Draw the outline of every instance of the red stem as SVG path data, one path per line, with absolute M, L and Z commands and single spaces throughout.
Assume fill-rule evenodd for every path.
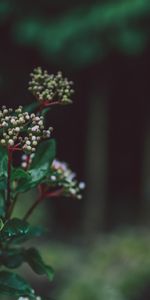
M 45 189 L 41 187 L 41 195 L 39 197 L 33 204 L 29 209 L 25 215 L 23 219 L 23 220 L 27 220 L 31 215 L 36 208 L 45 198 L 52 197 L 57 197 L 61 195 L 63 191 L 63 189 L 62 188 L 58 190 L 53 192 L 49 192 L 48 194 L 48 192 L 44 190 Z
M 10 148 L 8 148 L 8 162 L 7 173 L 8 171 L 7 176 L 7 192 L 6 207 L 6 217 L 7 219 L 9 215 L 9 211 L 11 204 L 10 193 L 11 195 L 11 185 L 10 187 L 11 183 L 10 181 L 11 179 L 11 170 L 12 154 L 12 149 Z

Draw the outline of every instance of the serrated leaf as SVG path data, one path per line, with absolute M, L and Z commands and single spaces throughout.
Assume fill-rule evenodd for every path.
M 21 277 L 18 275 L 17 274 L 6 271 L 1 271 L 0 274 L 0 294 L 14 296 L 18 297 L 19 296 L 26 296 L 32 298 L 30 299 L 35 299 L 35 298 L 32 287 Z
M 25 256 L 26 256 L 26 260 L 34 272 L 40 275 L 46 275 L 50 281 L 52 281 L 54 276 L 54 271 L 51 266 L 47 266 L 44 262 L 41 256 L 38 251 L 34 248 L 31 248 L 27 250 Z

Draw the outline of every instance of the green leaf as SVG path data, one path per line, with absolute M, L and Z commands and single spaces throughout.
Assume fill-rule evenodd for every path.
M 46 230 L 45 231 L 42 227 L 38 226 L 40 227 L 36 226 L 32 227 L 33 226 L 29 226 L 29 230 L 28 233 L 27 233 L 24 235 L 22 235 L 14 239 L 13 240 L 13 244 L 19 244 L 23 243 L 28 240 L 31 239 L 36 238 L 44 234 L 45 234 Z
M 7 178 L 3 176 L 3 177 L 0 178 L 0 191 L 3 191 L 4 193 L 5 188 L 6 190 L 7 184 Z
M 5 213 L 5 189 L 3 189 L 5 188 L 1 189 L 1 180 L 0 183 L 0 217 L 4 217 Z
M 6 148 L 5 148 L 1 146 L 0 147 L 0 216 L 3 217 L 5 213 L 4 209 L 5 197 L 5 191 L 7 187 L 7 175 L 8 161 L 8 157 Z
M 4 225 L 2 218 L 1 220 L 0 218 L 0 231 L 3 229 Z
M 7 149 L 1 145 L 0 146 L 0 161 L 4 155 L 7 155 Z
M 50 167 L 55 157 L 56 151 L 55 139 L 51 139 L 41 142 L 37 149 L 29 170 L 28 171 L 24 171 L 21 173 L 18 169 L 18 175 L 16 176 L 22 176 L 18 185 L 14 193 L 18 193 L 25 192 L 35 187 L 40 183 L 41 183 L 50 171 Z
M 13 168 L 12 172 L 11 173 L 11 180 L 18 180 L 25 179 L 27 180 L 31 178 L 29 177 L 31 177 L 29 173 L 21 168 Z
M 5 250 L 0 253 L 0 264 L 5 266 L 6 267 L 10 269 L 18 268 L 24 261 L 24 253 L 22 249 L 14 248 L 10 248 Z
M 0 294 L 8 295 L 13 296 L 17 296 L 15 297 L 22 296 L 27 296 L 31 298 L 31 299 L 35 299 L 34 292 L 32 288 L 23 278 L 18 275 L 17 274 L 6 271 L 1 271 L 0 274 Z
M 5 154 L 1 157 L 0 162 L 0 177 L 7 177 L 7 173 L 8 163 L 8 158 L 7 154 Z
M 54 269 L 53 271 L 52 267 L 46 265 L 43 261 L 38 251 L 34 248 L 31 248 L 26 251 L 26 260 L 34 272 L 40 275 L 47 275 L 48 279 L 51 281 L 53 280 L 54 274 Z
M 21 168 L 13 168 L 11 174 L 11 179 L 12 183 L 11 194 L 13 199 L 19 192 L 24 192 L 28 189 L 24 188 L 26 187 L 26 185 L 30 184 L 31 180 L 32 180 L 31 176 L 28 171 L 26 171 Z
M 8 242 L 10 241 L 14 244 L 18 244 L 22 243 L 31 238 L 40 236 L 41 235 L 45 232 L 43 228 L 36 226 L 38 227 L 30 226 L 28 223 L 28 222 L 15 218 L 14 218 L 5 223 L 1 231 L 0 232 L 0 241 L 4 242 Z
M 50 139 L 43 142 L 38 146 L 37 150 L 30 167 L 30 172 L 35 181 L 38 181 L 42 179 L 46 176 L 50 169 L 50 167 L 55 157 L 56 153 L 56 144 L 54 139 Z
M 0 241 L 7 241 L 21 237 L 27 235 L 29 232 L 30 228 L 29 224 L 25 221 L 15 218 L 6 222 L 3 228 L 0 233 Z

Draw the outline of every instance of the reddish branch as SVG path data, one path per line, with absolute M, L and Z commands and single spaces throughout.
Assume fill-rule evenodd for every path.
M 63 188 L 62 188 L 58 190 L 49 192 L 50 191 L 45 190 L 45 188 L 42 184 L 40 187 L 40 191 L 41 193 L 39 197 L 38 198 L 29 209 L 25 215 L 23 219 L 26 220 L 27 220 L 39 204 L 46 198 L 58 197 L 62 195 L 63 191 Z
M 11 171 L 12 155 L 12 149 L 10 148 L 8 148 L 8 158 L 7 173 L 7 192 L 6 207 L 6 217 L 7 219 L 9 215 L 9 211 L 11 204 Z

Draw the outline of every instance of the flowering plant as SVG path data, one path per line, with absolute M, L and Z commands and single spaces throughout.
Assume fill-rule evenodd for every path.
M 36 208 L 44 199 L 52 197 L 65 196 L 73 197 L 79 199 L 81 198 L 81 191 L 84 187 L 84 183 L 76 181 L 76 175 L 72 172 L 67 164 L 56 159 L 55 141 L 51 138 L 53 127 L 45 128 L 45 121 L 47 109 L 55 104 L 66 104 L 71 103 L 71 96 L 73 92 L 72 83 L 68 79 L 63 77 L 61 71 L 56 75 L 49 75 L 47 71 L 44 71 L 40 68 L 36 68 L 31 75 L 31 80 L 29 83 L 29 89 L 36 98 L 36 102 L 25 109 L 21 106 L 15 109 L 5 107 L 3 105 L 0 111 L 0 262 L 2 270 L 0 272 L 0 294 L 8 295 L 20 300 L 27 299 L 35 300 L 46 299 L 37 295 L 28 282 L 13 271 L 12 270 L 17 268 L 25 262 L 31 267 L 34 272 L 40 275 L 46 275 L 50 281 L 53 279 L 54 272 L 52 267 L 45 264 L 38 250 L 34 247 L 30 248 L 22 247 L 22 244 L 29 239 L 40 235 L 44 232 L 41 228 L 29 225 L 28 219 Z M 16 218 L 13 217 L 13 212 L 18 200 L 19 195 L 32 189 L 37 187 L 39 196 L 23 216 Z M 22 155 L 18 155 L 19 165 L 15 165 L 15 152 Z

